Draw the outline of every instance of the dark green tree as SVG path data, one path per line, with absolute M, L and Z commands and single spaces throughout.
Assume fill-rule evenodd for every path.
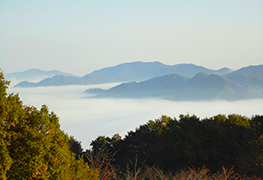
M 73 153 L 75 154 L 75 158 L 78 159 L 80 159 L 78 158 L 82 155 L 83 151 L 82 147 L 81 146 L 81 142 L 76 140 L 75 140 L 73 136 L 70 136 L 69 139 L 69 150 Z
M 249 172 L 259 176 L 262 175 L 262 160 L 263 154 L 262 147 L 263 143 L 262 138 L 262 116 L 257 116 L 251 119 L 238 115 L 234 114 L 226 116 L 224 115 L 218 115 L 213 117 L 200 120 L 196 115 L 180 115 L 178 120 L 163 116 L 159 119 L 150 121 L 144 125 L 139 126 L 135 131 L 128 132 L 124 139 L 111 144 L 111 138 L 103 137 L 99 137 L 92 144 L 95 149 L 99 150 L 99 147 L 108 147 L 112 152 L 116 152 L 115 159 L 115 163 L 124 170 L 129 163 L 137 161 L 139 165 L 144 163 L 149 166 L 154 166 L 165 171 L 175 171 L 189 167 L 193 167 L 197 168 L 205 165 L 213 172 L 220 170 L 223 166 L 230 169 L 234 167 L 235 171 L 241 173 L 248 175 L 253 175 Z

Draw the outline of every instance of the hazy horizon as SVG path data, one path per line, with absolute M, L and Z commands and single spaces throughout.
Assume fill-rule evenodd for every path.
M 213 70 L 218 70 L 224 68 L 228 68 L 234 71 L 244 67 L 253 66 L 262 65 L 263 63 L 263 62 L 258 64 L 250 64 L 246 66 L 243 66 L 237 69 L 232 69 L 228 67 L 224 66 L 224 67 L 213 68 L 209 68 L 205 66 L 200 64 L 188 63 L 182 63 L 184 62 L 180 63 L 172 64 L 167 64 L 160 61 L 132 61 L 128 62 L 125 62 L 113 65 L 105 66 L 100 67 L 102 68 L 92 70 L 86 73 L 85 73 L 82 75 L 73 74 L 73 75 L 77 75 L 77 76 L 81 77 L 94 71 L 100 70 L 104 68 L 113 67 L 124 63 L 141 62 L 146 62 L 144 63 L 151 62 L 159 62 L 166 65 L 170 65 L 185 64 L 193 64 L 199 66 L 203 66 L 205 68 Z M 37 69 L 47 71 L 51 71 L 56 70 L 61 71 L 67 73 L 71 73 L 69 72 L 63 71 L 59 69 L 41 69 L 41 67 L 39 68 L 32 68 L 16 71 L 11 72 L 7 73 L 2 69 L 0 70 L 3 71 L 4 75 L 7 74 L 8 74 L 14 73 L 19 72 L 17 73 L 27 71 L 33 69 Z M 44 80 L 42 79 L 38 79 L 40 80 L 31 81 L 33 82 L 37 82 L 41 80 Z M 12 80 L 17 82 L 17 80 L 16 79 L 12 79 Z
M 257 114 L 262 115 L 263 100 L 259 99 L 238 101 L 193 101 L 179 101 L 181 102 L 157 99 L 103 99 L 85 98 L 90 95 L 83 93 L 87 88 L 98 87 L 106 89 L 116 85 L 116 83 L 111 84 L 89 85 L 83 85 L 52 87 L 22 88 L 16 88 L 10 87 L 7 92 L 17 92 L 25 105 L 31 105 L 40 109 L 43 104 L 47 105 L 50 111 L 53 111 L 59 118 L 62 130 L 71 135 L 81 142 L 83 148 L 87 150 L 91 141 L 96 139 L 100 135 L 111 136 L 118 133 L 123 137 L 127 134 L 128 131 L 134 131 L 137 127 L 146 123 L 150 120 L 158 119 L 163 115 L 165 115 L 178 118 L 180 114 L 194 114 L 200 118 L 211 117 L 220 114 L 238 114 L 249 117 Z
M 28 69 L 6 73 L 2 68 L 1 71 L 3 71 L 4 75 L 6 74 L 17 73 L 24 72 L 29 70 L 36 69 L 47 71 L 51 71 L 56 70 L 66 73 L 70 73 L 68 72 L 62 71 L 59 69 L 53 69 L 47 70 L 49 69 L 45 70 L 40 68 L 32 68 Z M 228 68 L 232 70 L 233 71 L 239 70 L 237 69 L 232 69 L 228 67 L 220 67 L 213 69 L 207 67 L 202 65 L 195 64 L 193 65 L 201 66 L 208 69 L 215 70 L 219 70 L 223 68 Z M 94 71 L 100 70 L 104 68 L 114 67 L 115 65 L 113 66 L 103 67 L 99 69 L 95 69 L 90 72 L 86 73 L 82 74 L 84 75 L 78 76 L 77 74 L 73 74 L 71 75 L 76 75 L 77 77 L 81 77 L 90 73 Z M 13 86 L 14 85 L 22 81 L 20 80 L 18 80 L 14 78 L 8 80 L 12 81 L 11 82 Z M 259 64 L 252 64 L 238 68 L 240 69 L 245 67 L 252 66 L 263 65 L 263 62 Z M 28 80 L 30 82 L 38 82 L 46 78 L 38 78 L 40 79 Z M 194 64 L 192 63 L 177 63 L 180 64 Z M 176 64 L 167 64 L 163 63 L 163 64 L 168 65 L 178 65 Z M 124 62 L 126 63 L 130 63 L 135 62 L 137 61 L 134 61 L 130 62 Z M 116 66 L 122 64 L 124 63 L 119 63 L 121 64 L 116 64 Z M 142 62 L 147 62 L 145 61 L 139 61 Z M 147 61 L 150 62 L 155 62 L 153 61 Z M 161 63 L 163 62 L 157 61 Z
M 127 62 L 140 61 L 146 62 L 159 61 L 165 64 L 172 65 L 182 63 L 191 63 L 213 69 L 225 67 L 235 70 L 245 66 L 262 64 L 263 55 L 262 51 L 263 47 L 263 1 L 258 0 L 250 1 L 245 0 L 221 1 L 174 1 L 170 0 L 160 1 L 139 0 L 127 1 L 109 1 L 103 0 L 99 1 L 83 0 L 74 1 L 50 0 L 41 1 L 27 0 L 0 0 L 0 68 L 6 73 L 17 72 L 35 68 L 46 70 L 58 70 L 82 76 L 95 70 Z

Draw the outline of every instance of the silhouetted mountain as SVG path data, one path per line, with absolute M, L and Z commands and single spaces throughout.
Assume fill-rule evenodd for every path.
M 259 65 L 257 66 L 250 66 L 242 68 L 238 70 L 225 75 L 227 78 L 238 85 L 245 86 L 251 86 L 263 92 L 263 65 Z
M 231 72 L 233 71 L 228 68 L 222 68 L 218 70 L 213 70 L 205 68 L 201 66 L 199 66 L 192 64 L 176 64 L 178 65 L 170 66 L 169 66 L 163 69 L 159 72 L 158 72 L 156 77 L 159 76 L 171 74 L 178 74 L 182 76 L 192 77 L 196 75 L 197 73 L 202 72 L 203 72 L 207 74 L 216 74 L 223 75 Z
M 208 74 L 214 73 L 217 74 L 224 74 L 232 71 L 227 68 L 223 68 L 219 70 L 213 70 L 205 68 L 201 66 L 197 66 L 193 64 L 179 64 L 172 66 L 163 64 L 159 62 L 134 62 L 130 63 L 126 63 L 118 65 L 113 67 L 109 67 L 94 71 L 91 73 L 79 78 L 73 78 L 69 76 L 48 78 L 40 82 L 34 84 L 30 83 L 23 82 L 15 86 L 21 86 L 26 87 L 27 84 L 31 87 L 44 86 L 56 86 L 65 85 L 80 84 L 78 85 L 87 84 L 96 84 L 117 82 L 134 81 L 144 81 L 152 78 L 169 74 L 179 74 L 185 76 L 191 77 L 200 72 L 204 72 Z
M 87 89 L 84 93 L 95 94 L 99 94 L 106 91 L 106 90 L 99 88 L 89 88 L 91 89 Z
M 21 72 L 18 72 L 6 74 L 4 75 L 7 80 L 9 80 L 14 79 L 24 81 L 22 80 L 33 81 L 39 80 L 38 81 L 43 79 L 52 77 L 56 75 L 72 76 L 76 76 L 75 75 L 68 73 L 63 72 L 56 70 L 46 71 L 38 69 L 29 69 L 29 70 Z
M 102 68 L 104 69 L 94 71 L 91 73 L 84 76 L 83 78 L 89 80 L 90 82 L 95 79 L 97 81 L 101 79 L 101 83 L 115 82 L 134 81 L 140 81 L 149 79 L 153 77 L 158 76 L 156 73 L 170 66 L 166 65 L 165 65 L 159 62 L 132 62 L 130 63 L 125 63 L 112 67 Z
M 108 97 L 121 98 L 153 98 L 151 97 L 163 98 L 173 100 L 213 100 L 217 99 L 230 100 L 236 100 L 254 98 L 263 98 L 262 94 L 254 89 L 246 88 L 235 84 L 228 79 L 226 77 L 214 74 L 208 75 L 204 73 L 199 73 L 192 78 L 184 77 L 177 74 L 172 74 L 154 78 L 146 81 L 140 82 L 133 82 L 125 83 L 121 84 L 99 94 L 95 97 L 102 98 Z
M 227 74 L 226 73 L 226 77 L 233 75 L 240 74 L 248 76 L 256 77 L 257 78 L 263 80 L 263 65 L 259 65 L 255 66 L 252 66 L 244 67 L 240 69 Z
M 71 85 L 75 85 L 82 84 L 82 83 L 81 79 L 77 77 L 69 76 L 55 75 L 55 76 L 51 78 L 47 78 L 37 83 L 30 82 L 26 81 L 23 81 L 14 86 L 17 87 L 31 87 L 48 86 L 56 86 Z

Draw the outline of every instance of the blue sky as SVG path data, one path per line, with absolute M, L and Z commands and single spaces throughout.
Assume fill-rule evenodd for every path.
M 183 1 L 169 0 L 84 0 L 46 0 L 42 1 L 30 0 L 0 0 L 0 68 L 6 73 L 27 70 L 31 68 L 37 68 L 45 70 L 51 70 L 55 69 L 80 75 L 84 75 L 94 70 L 126 62 L 139 61 L 159 61 L 167 64 L 192 63 L 214 69 L 218 69 L 222 67 L 228 67 L 232 69 L 237 69 L 245 66 L 263 64 L 263 0 L 226 0 L 214 1 L 202 0 L 198 1 L 194 0 Z

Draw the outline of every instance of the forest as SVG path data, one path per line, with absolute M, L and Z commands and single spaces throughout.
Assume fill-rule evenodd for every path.
M 263 167 L 262 151 L 263 145 L 262 137 L 263 127 L 263 116 L 257 116 L 250 118 L 243 117 L 239 115 L 232 114 L 227 116 L 223 115 L 218 115 L 210 118 L 200 119 L 194 115 L 186 115 L 180 115 L 179 120 L 164 116 L 159 119 L 151 120 L 146 124 L 141 126 L 134 131 L 129 132 L 123 139 L 116 134 L 111 137 L 100 136 L 91 143 L 93 153 L 98 153 L 102 150 L 106 151 L 111 154 L 115 154 L 113 163 L 123 171 L 127 168 L 128 163 L 130 167 L 133 163 L 142 164 L 160 169 L 164 172 L 172 172 L 193 167 L 201 169 L 204 166 L 210 170 L 210 173 L 216 173 L 223 167 L 229 169 L 233 168 L 234 172 L 250 177 L 255 176 L 262 177 Z
M 0 73 L 0 179 L 73 179 L 128 179 L 234 179 L 263 179 L 263 115 L 256 115 L 250 118 L 238 114 L 223 115 L 219 114 L 209 118 L 200 119 L 195 115 L 180 115 L 178 119 L 163 115 L 160 119 L 151 120 L 140 126 L 134 131 L 129 131 L 123 139 L 119 134 L 115 134 L 111 137 L 99 136 L 90 143 L 92 149 L 82 150 L 81 143 L 61 130 L 58 118 L 54 112 L 49 112 L 48 107 L 44 104 L 40 110 L 32 106 L 24 105 L 17 94 L 6 94 L 9 82 L 4 80 L 3 73 Z

